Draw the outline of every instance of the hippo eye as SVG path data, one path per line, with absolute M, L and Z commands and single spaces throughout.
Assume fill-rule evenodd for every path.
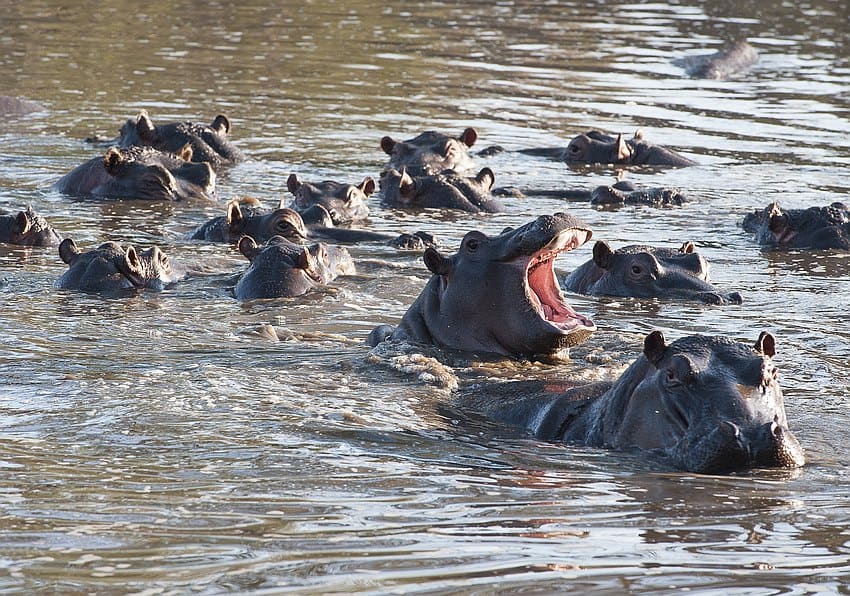
M 642 273 L 642 269 L 640 266 L 636 265 L 632 265 L 631 268 L 631 273 L 635 275 L 639 275 Z
M 578 146 L 576 145 L 571 145 L 569 146 L 568 147 L 568 152 L 573 154 L 577 154 L 579 151 L 580 150 Z
M 478 240 L 473 238 L 474 239 L 469 239 L 466 244 L 466 248 L 471 252 L 473 252 L 477 251 L 480 245 L 479 241 Z

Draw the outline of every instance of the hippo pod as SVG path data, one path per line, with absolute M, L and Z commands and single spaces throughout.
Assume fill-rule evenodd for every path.
M 191 163 L 193 149 L 185 145 L 177 154 L 166 153 L 150 147 L 135 147 L 127 149 L 109 148 L 103 157 L 96 157 L 79 166 L 64 176 L 54 184 L 53 188 L 59 192 L 73 196 L 118 199 L 134 199 L 160 201 L 177 201 L 193 199 L 212 200 L 215 196 L 215 174 L 208 163 Z
M 747 70 L 758 61 L 758 53 L 750 44 L 743 40 L 740 40 L 727 45 L 716 53 L 704 55 L 688 56 L 673 62 L 682 66 L 690 77 L 719 80 L 724 80 L 733 75 Z
M 599 186 L 592 191 L 590 197 L 591 204 L 599 206 L 614 207 L 624 205 L 641 205 L 658 207 L 676 205 L 682 205 L 687 199 L 684 193 L 677 188 L 658 187 L 654 188 L 639 188 L 632 182 L 621 180 L 610 186 L 603 185 Z
M 25 246 L 50 246 L 58 244 L 61 238 L 52 226 L 40 215 L 33 210 L 31 206 L 27 206 L 26 210 L 13 214 L 4 213 L 0 214 L 0 242 Z
M 743 302 L 739 292 L 722 292 L 708 281 L 708 265 L 705 259 L 697 252 L 692 242 L 685 242 L 679 250 L 640 245 L 632 245 L 613 250 L 605 241 L 597 241 L 593 250 L 593 258 L 578 267 L 564 279 L 564 288 L 581 294 L 617 296 L 643 298 L 673 298 L 694 300 L 717 305 Z
M 351 275 L 356 272 L 352 258 L 345 248 L 327 245 L 319 243 L 308 246 L 296 244 L 280 236 L 274 236 L 262 245 L 258 245 L 252 237 L 245 236 L 238 243 L 239 250 L 250 262 L 250 266 L 239 279 L 234 290 L 236 298 L 242 300 L 299 296 L 312 289 L 329 283 L 340 275 Z
M 331 181 L 325 181 L 317 183 L 303 182 L 293 173 L 287 178 L 287 188 L 295 197 L 290 207 L 299 212 L 306 223 L 310 224 L 322 222 L 324 213 L 314 209 L 317 205 L 321 206 L 330 216 L 333 225 L 338 226 L 361 222 L 367 219 L 369 214 L 367 199 L 376 189 L 374 178 L 367 176 L 358 186 Z
M 466 128 L 459 137 L 451 137 L 445 134 L 433 131 L 426 131 L 411 139 L 404 141 L 396 141 L 389 136 L 384 136 L 380 143 L 381 147 L 390 157 L 385 169 L 393 168 L 399 170 L 406 168 L 411 174 L 418 175 L 436 174 L 445 170 L 468 171 L 474 167 L 468 150 L 476 141 L 478 136 L 475 128 Z
M 160 291 L 178 278 L 177 274 L 173 271 L 168 257 L 156 246 L 140 252 L 132 245 L 125 248 L 114 242 L 103 243 L 95 249 L 85 252 L 81 251 L 72 239 L 67 238 L 59 244 L 59 256 L 70 267 L 57 281 L 56 286 L 60 288 L 78 290 L 86 292 L 113 292 L 134 288 L 146 288 Z
M 591 237 L 590 228 L 579 220 L 563 213 L 542 216 L 518 228 L 506 230 L 497 236 L 488 236 L 475 230 L 466 234 L 457 253 L 447 257 L 432 248 L 426 249 L 423 261 L 433 274 L 420 294 L 404 315 L 397 329 L 384 325 L 377 327 L 370 335 L 368 341 L 372 347 L 387 339 L 415 341 L 460 350 L 494 353 L 514 357 L 527 357 L 553 354 L 585 340 L 596 328 L 592 321 L 574 311 L 565 301 L 554 274 L 554 259 L 560 253 L 580 246 Z
M 744 230 L 755 234 L 756 240 L 762 245 L 779 248 L 824 249 L 850 250 L 850 211 L 844 203 L 836 202 L 824 207 L 812 207 L 805 209 L 782 209 L 777 202 L 773 202 L 764 209 L 755 211 L 745 216 L 743 223 Z
M 544 382 L 526 381 L 478 387 L 460 394 L 456 402 L 460 408 L 477 412 L 501 423 L 524 428 L 540 439 L 622 451 L 651 450 L 662 456 L 674 467 L 696 473 L 720 473 L 752 468 L 796 468 L 805 463 L 803 450 L 788 427 L 783 398 L 772 359 L 775 354 L 775 339 L 764 331 L 753 347 L 721 337 L 695 335 L 682 338 L 668 345 L 660 331 L 654 331 L 645 338 L 643 354 L 614 383 L 599 383 L 578 387 L 562 393 L 552 393 Z
M 462 177 L 453 170 L 445 170 L 438 174 L 412 176 L 405 170 L 390 169 L 383 172 L 380 181 L 384 204 L 395 207 L 412 208 L 435 208 L 454 209 L 472 213 L 495 213 L 504 211 L 504 206 L 492 196 L 490 192 L 495 182 L 495 176 L 491 169 L 484 167 L 475 177 Z

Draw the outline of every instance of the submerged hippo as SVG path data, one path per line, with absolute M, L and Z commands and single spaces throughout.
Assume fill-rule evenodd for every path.
M 387 135 L 381 139 L 381 147 L 390 157 L 385 169 L 393 168 L 397 170 L 407 169 L 410 174 L 418 175 L 436 174 L 448 169 L 464 172 L 471 170 L 474 166 L 468 150 L 476 141 L 478 136 L 475 128 L 467 128 L 457 137 L 451 137 L 442 133 L 431 131 L 424 132 L 416 137 L 405 141 L 396 141 Z
M 782 209 L 777 202 L 773 202 L 764 209 L 755 211 L 745 216 L 742 227 L 747 231 L 755 234 L 756 240 L 762 245 L 779 248 L 824 249 L 850 250 L 850 211 L 845 204 L 837 202 L 825 207 L 812 207 L 805 209 Z
M 140 252 L 132 245 L 125 248 L 114 242 L 107 242 L 90 251 L 82 252 L 71 238 L 66 238 L 59 246 L 59 256 L 70 267 L 56 282 L 56 287 L 96 293 L 105 292 L 114 292 L 135 288 L 146 288 L 161 291 L 169 284 L 177 280 L 177 274 L 173 271 L 168 257 L 156 246 Z
M 797 468 L 805 463 L 803 450 L 789 429 L 776 369 L 771 360 L 775 353 L 775 339 L 764 331 L 753 347 L 726 338 L 695 335 L 682 338 L 668 345 L 659 330 L 646 336 L 642 355 L 614 383 L 597 383 L 557 393 L 543 381 L 525 381 L 480 387 L 459 395 L 456 405 L 502 423 L 527 429 L 538 439 L 623 451 L 646 450 L 662 455 L 673 467 L 696 473 L 721 473 L 752 468 Z
M 746 41 L 741 40 L 727 45 L 714 54 L 689 56 L 675 60 L 673 64 L 682 65 L 689 77 L 719 80 L 724 80 L 735 74 L 748 70 L 758 61 L 758 52 Z
M 7 116 L 20 116 L 36 112 L 46 111 L 46 109 L 43 105 L 37 102 L 23 98 L 4 95 L 0 95 L 0 115 Z
M 103 157 L 96 157 L 79 166 L 54 183 L 53 188 L 59 192 L 73 196 L 118 199 L 134 199 L 160 201 L 177 201 L 193 199 L 212 200 L 215 196 L 215 174 L 208 163 L 191 163 L 192 149 L 186 146 L 177 154 L 166 153 L 149 147 L 135 147 L 128 149 L 113 148 L 108 149 Z
M 394 169 L 387 170 L 382 173 L 380 181 L 384 204 L 395 207 L 410 208 L 437 208 L 454 209 L 472 213 L 495 213 L 504 211 L 504 206 L 492 196 L 491 191 L 496 177 L 490 168 L 484 167 L 475 177 L 462 177 L 453 170 L 445 170 L 439 174 L 412 176 L 406 171 L 400 172 Z
M 585 340 L 596 328 L 592 321 L 574 311 L 564 299 L 554 274 L 554 260 L 558 254 L 580 246 L 591 237 L 591 229 L 580 220 L 563 213 L 542 216 L 518 228 L 508 229 L 496 236 L 488 236 L 475 230 L 466 234 L 457 253 L 446 258 L 433 248 L 425 249 L 424 262 L 433 274 L 420 295 L 409 308 L 396 329 L 386 325 L 379 326 L 369 336 L 369 343 L 373 346 L 386 339 L 407 340 L 433 344 L 452 349 L 494 353 L 518 358 L 553 354 Z
M 599 206 L 614 207 L 622 205 L 639 205 L 659 207 L 675 205 L 682 205 L 687 199 L 684 193 L 678 188 L 659 187 L 649 188 L 641 188 L 629 181 L 621 180 L 612 185 L 600 185 L 591 192 L 590 200 L 591 204 Z
M 358 186 L 331 181 L 325 181 L 317 183 L 303 182 L 293 173 L 287 178 L 287 188 L 295 197 L 290 207 L 299 212 L 307 224 L 321 222 L 324 214 L 315 208 L 319 204 L 330 216 L 334 226 L 345 225 L 362 222 L 368 218 L 369 210 L 367 203 L 368 197 L 375 192 L 376 186 L 374 179 L 367 176 Z
M 564 288 L 581 294 L 617 296 L 644 298 L 672 298 L 694 300 L 712 304 L 741 304 L 742 298 L 738 292 L 731 293 L 720 291 L 708 281 L 708 263 L 696 250 L 692 242 L 685 242 L 679 250 L 639 245 L 629 245 L 613 251 L 605 241 L 597 241 L 593 250 L 593 258 L 580 266 L 564 279 Z
M 0 242 L 25 246 L 51 246 L 59 243 L 61 238 L 52 226 L 40 215 L 33 210 L 30 205 L 25 210 L 13 215 L 0 210 Z
M 327 245 L 319 243 L 308 246 L 299 245 L 279 236 L 275 236 L 262 245 L 257 245 L 253 238 L 246 236 L 239 241 L 239 251 L 252 263 L 238 281 L 234 290 L 236 298 L 242 300 L 298 296 L 314 288 L 328 284 L 340 275 L 351 275 L 355 273 L 353 259 L 345 248 Z
M 632 165 L 654 165 L 679 167 L 695 165 L 695 162 L 663 146 L 650 143 L 644 139 L 642 131 L 638 130 L 633 139 L 625 139 L 621 133 L 614 137 L 597 130 L 592 130 L 573 138 L 565 149 L 557 148 L 525 149 L 521 153 L 553 158 L 570 163 Z

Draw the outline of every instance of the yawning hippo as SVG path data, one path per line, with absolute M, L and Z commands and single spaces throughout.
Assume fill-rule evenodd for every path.
M 61 239 L 53 227 L 41 216 L 33 210 L 31 206 L 27 206 L 26 210 L 14 214 L 10 214 L 0 211 L 0 242 L 25 246 L 49 246 L 58 244 Z
M 436 174 L 450 168 L 463 173 L 474 168 L 468 149 L 473 146 L 478 136 L 475 128 L 467 128 L 456 138 L 434 131 L 428 131 L 405 141 L 396 141 L 387 135 L 381 139 L 381 147 L 390 157 L 385 169 L 393 168 L 399 170 L 405 169 L 412 175 Z

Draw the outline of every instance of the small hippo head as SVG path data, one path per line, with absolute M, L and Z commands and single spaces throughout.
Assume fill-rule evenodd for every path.
M 745 216 L 744 228 L 755 233 L 757 242 L 765 246 L 822 249 L 837 249 L 846 250 L 850 249 L 850 212 L 844 203 L 837 202 L 825 207 L 812 207 L 805 209 L 784 209 L 775 201 L 762 210 Z
M 25 246 L 49 246 L 58 244 L 61 239 L 53 227 L 41 216 L 33 210 L 30 205 L 25 210 L 14 214 L 0 214 L 0 242 Z
M 109 177 L 108 181 L 92 190 L 92 195 L 109 197 L 161 201 L 176 201 L 194 199 L 210 200 L 215 194 L 215 175 L 208 163 L 191 163 L 192 149 L 186 145 L 178 154 L 172 155 L 155 150 L 134 148 L 130 150 L 111 148 L 107 151 L 103 159 L 103 167 Z
M 243 212 L 240 208 L 239 200 L 228 202 L 225 219 L 230 235 L 238 239 L 244 236 L 249 236 L 257 242 L 265 242 L 274 236 L 281 236 L 293 242 L 298 243 L 306 239 L 308 234 L 302 218 L 297 212 L 287 208 L 276 209 L 270 213 L 265 213 L 257 209 L 250 209 Z
M 396 141 L 388 135 L 381 139 L 381 147 L 390 157 L 387 167 L 398 169 L 405 168 L 413 174 L 435 174 L 447 169 L 462 171 L 470 170 L 473 166 L 468 150 L 477 140 L 477 131 L 473 128 L 467 128 L 456 138 L 434 131 L 427 131 L 414 138 L 404 141 Z
M 317 183 L 301 182 L 294 173 L 288 177 L 287 188 L 295 197 L 291 208 L 301 213 L 308 223 L 323 223 L 317 217 L 315 222 L 306 215 L 316 205 L 320 206 L 330 215 L 333 226 L 344 225 L 359 222 L 366 219 L 369 214 L 367 199 L 376 190 L 376 184 L 373 178 L 367 176 L 359 185 L 344 184 L 332 181 L 325 181 Z
M 169 259 L 157 246 L 143 251 L 138 251 L 131 245 L 125 248 L 114 242 L 107 242 L 90 251 L 82 252 L 71 238 L 67 238 L 59 245 L 59 256 L 70 267 L 57 282 L 57 287 L 92 292 L 113 292 L 134 288 L 147 288 L 161 291 L 169 284 L 176 280 L 177 275 L 172 269 Z
M 446 170 L 438 174 L 411 176 L 405 168 L 400 172 L 392 168 L 384 171 L 381 176 L 380 180 L 384 204 L 405 208 L 430 208 L 455 209 L 472 213 L 488 212 L 493 213 L 505 211 L 503 205 L 492 196 L 490 192 L 495 182 L 495 175 L 490 168 L 485 167 L 472 177 L 461 176 L 452 170 Z
M 618 164 L 630 163 L 633 152 L 632 148 L 620 133 L 615 139 L 598 131 L 591 131 L 587 133 L 578 135 L 571 140 L 566 149 L 563 157 L 566 162 L 583 163 Z

